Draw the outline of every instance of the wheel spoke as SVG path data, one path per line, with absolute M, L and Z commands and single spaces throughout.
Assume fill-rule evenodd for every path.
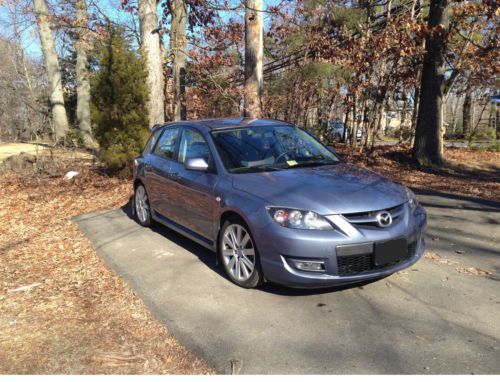
M 243 275 L 243 276 L 247 280 L 250 275 L 251 271 L 249 271 L 245 262 L 244 263 L 244 258 L 241 258 L 240 261 L 240 267 L 242 271 Z
M 241 262 L 243 263 L 246 270 L 250 273 L 252 272 L 254 268 L 254 264 L 245 256 L 241 258 Z M 247 278 L 249 275 L 248 273 Z
M 241 245 L 242 237 L 242 227 L 238 225 L 236 227 L 236 243 L 238 246 Z
M 237 260 L 236 258 L 236 265 L 235 263 L 236 269 L 236 278 L 241 279 L 240 270 L 241 272 L 241 263 L 238 258 Z
M 233 256 L 229 261 L 227 265 L 227 266 L 229 270 L 234 272 L 233 269 L 236 262 L 237 261 L 236 256 Z
M 235 247 L 231 239 L 228 235 L 229 234 L 225 234 L 223 239 L 223 243 L 229 247 L 229 248 L 234 249 L 235 249 Z
M 245 248 L 248 243 L 250 239 L 250 235 L 246 232 L 244 232 L 244 235 L 241 241 L 241 248 Z
M 223 256 L 228 257 L 232 256 L 234 251 L 232 251 L 234 250 L 229 248 L 227 249 L 223 249 Z
M 244 255 L 244 256 L 248 257 L 251 256 L 255 256 L 255 252 L 254 248 L 245 248 L 247 249 L 243 249 L 242 252 Z
M 236 238 L 236 234 L 234 229 L 232 229 L 229 233 L 231 241 L 232 241 L 233 247 L 235 249 L 237 248 L 238 244 L 238 242 Z

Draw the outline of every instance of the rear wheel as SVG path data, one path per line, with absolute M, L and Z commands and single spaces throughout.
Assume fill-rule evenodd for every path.
M 151 216 L 151 211 L 148 196 L 145 188 L 141 183 L 135 188 L 134 197 L 134 215 L 136 219 L 142 226 L 149 227 L 151 224 L 152 219 Z
M 224 223 L 219 235 L 219 256 L 226 272 L 230 279 L 236 284 L 245 288 L 255 288 L 263 283 L 263 278 L 258 255 L 252 236 L 248 227 L 241 219 L 231 218 Z

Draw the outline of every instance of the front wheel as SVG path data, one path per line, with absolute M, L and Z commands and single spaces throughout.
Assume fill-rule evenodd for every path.
M 219 255 L 227 275 L 236 284 L 245 288 L 255 288 L 263 283 L 263 276 L 256 247 L 249 229 L 244 222 L 239 219 L 229 219 L 223 225 L 219 235 L 219 243 L 218 247 Z

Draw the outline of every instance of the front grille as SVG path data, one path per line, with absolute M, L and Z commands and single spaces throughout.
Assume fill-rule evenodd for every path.
M 337 258 L 338 271 L 340 276 L 352 275 L 368 271 L 373 269 L 373 254 L 364 254 L 366 255 L 342 256 Z
M 367 272 L 381 270 L 390 267 L 415 255 L 417 247 L 417 240 L 408 244 L 408 253 L 406 257 L 398 261 L 393 263 L 375 266 L 374 253 L 359 255 L 337 256 L 338 276 L 349 276 Z
M 356 226 L 371 226 L 378 227 L 376 218 L 377 214 L 383 211 L 386 211 L 390 213 L 394 222 L 404 215 L 404 204 L 402 204 L 397 206 L 383 210 L 370 211 L 366 212 L 355 213 L 345 214 L 342 215 L 348 222 Z

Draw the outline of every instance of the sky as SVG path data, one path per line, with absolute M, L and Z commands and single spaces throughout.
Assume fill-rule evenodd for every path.
M 7 3 L 18 3 L 14 7 L 7 5 L 0 6 L 0 35 L 9 38 L 13 37 L 13 22 L 9 11 L 15 10 L 15 14 L 21 14 L 22 16 L 17 20 L 16 24 L 21 35 L 21 43 L 26 54 L 34 60 L 39 60 L 41 56 L 40 44 L 34 16 L 31 14 L 24 15 L 22 11 L 23 7 L 31 7 L 33 0 L 7 0 Z M 130 13 L 121 10 L 121 0 L 87 0 L 90 9 L 102 11 L 113 21 L 120 24 L 124 24 L 133 25 L 134 19 Z M 264 9 L 269 6 L 273 6 L 282 3 L 290 0 L 264 0 Z M 222 16 L 223 19 L 235 18 L 239 15 L 235 12 L 225 12 Z M 63 48 L 63 45 L 56 35 L 56 45 L 60 54 Z M 265 25 L 269 22 L 270 16 L 265 13 L 264 18 Z M 239 4 L 240 0 L 229 0 L 229 4 Z M 50 3 L 56 3 L 52 0 L 46 0 Z M 163 41 L 168 44 L 168 38 Z M 161 12 L 161 6 L 157 9 Z M 92 7 L 93 3 L 97 7 Z

